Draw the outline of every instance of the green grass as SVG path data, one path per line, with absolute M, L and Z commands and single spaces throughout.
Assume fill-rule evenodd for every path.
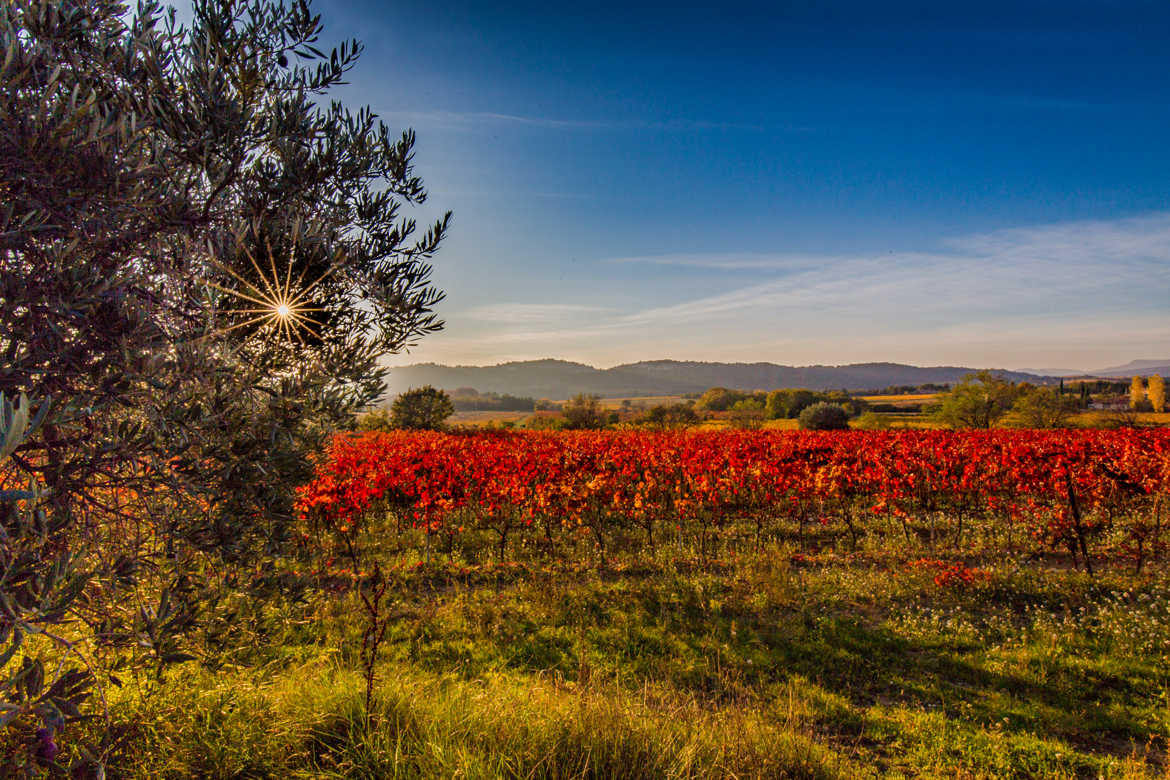
M 156 746 L 152 752 L 137 754 L 136 777 L 553 777 L 702 777 L 706 776 L 833 777 L 832 756 L 789 724 L 772 721 L 758 713 L 730 708 L 713 711 L 653 687 L 633 692 L 602 682 L 585 687 L 558 678 L 493 672 L 476 680 L 396 668 L 385 670 L 370 722 L 364 714 L 362 683 L 357 675 L 323 664 L 307 666 L 262 682 L 236 677 L 201 677 L 174 684 L 171 693 L 182 697 L 182 706 L 155 705 L 137 710 L 140 742 Z
M 394 618 L 380 661 L 375 710 L 367 721 L 356 660 L 361 624 L 352 596 L 342 594 L 270 609 L 254 618 L 264 637 L 214 674 L 187 663 L 150 694 L 129 684 L 114 693 L 124 738 L 114 777 L 510 777 L 913 777 L 1026 778 L 1167 777 L 1165 752 L 1170 725 L 1170 593 L 1161 571 L 1141 576 L 1109 572 L 1092 579 L 1080 573 L 1003 565 L 984 581 L 956 588 L 935 586 L 930 571 L 914 570 L 896 559 L 825 558 L 793 565 L 785 551 L 702 566 L 667 562 L 620 571 L 518 566 L 468 571 L 459 567 L 403 568 L 396 576 Z

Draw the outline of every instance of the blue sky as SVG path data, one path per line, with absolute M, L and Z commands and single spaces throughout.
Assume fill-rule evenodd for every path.
M 392 362 L 488 363 L 556 356 L 603 366 L 643 359 L 755 360 L 794 364 L 892 360 L 922 364 L 1092 368 L 1139 358 L 1170 358 L 1170 4 L 1160 0 L 1018 0 L 1011 2 L 548 3 L 316 1 L 331 42 L 357 36 L 368 48 L 341 97 L 418 132 L 417 169 L 429 186 L 432 201 L 418 216 L 449 208 L 456 212 L 453 234 L 435 262 L 435 280 L 449 295 L 441 310 L 448 328 Z

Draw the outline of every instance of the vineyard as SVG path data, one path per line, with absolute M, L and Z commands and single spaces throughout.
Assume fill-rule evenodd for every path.
M 0 0 L 0 780 L 343 780 L 459 778 L 470 780 L 1170 780 L 1170 450 L 1164 293 L 1170 282 L 1170 211 L 1151 211 L 1165 174 L 1166 3 L 980 3 L 957 14 L 945 3 L 583 5 L 471 3 L 433 13 L 427 4 L 292 0 Z M 1117 362 L 1093 371 L 979 367 Z M 916 355 L 952 365 L 889 363 Z M 432 200 L 426 167 L 443 172 Z
M 379 532 L 399 535 L 403 544 L 422 544 L 420 552 L 493 550 L 501 561 L 521 550 L 533 555 L 594 554 L 602 564 L 610 550 L 647 555 L 671 544 L 706 556 L 786 542 L 806 553 L 827 545 L 840 549 L 907 547 L 954 554 L 1051 556 L 1092 572 L 1094 565 L 1130 565 L 1137 571 L 1166 552 L 1163 506 L 1170 487 L 1170 431 L 1125 429 L 1112 431 L 1082 431 L 718 432 L 682 433 L 608 432 L 550 434 L 490 432 L 457 435 L 423 432 L 374 433 L 338 436 L 318 465 L 313 481 L 299 489 L 299 510 L 314 528 L 341 535 L 355 534 L 376 518 Z
M 453 775 L 482 760 L 502 762 L 490 776 L 1126 778 L 1170 778 L 1167 693 L 1170 689 L 1170 616 L 1165 579 L 1168 536 L 1163 516 L 1170 485 L 1170 430 L 1129 428 L 1119 430 L 546 432 L 340 433 L 316 460 L 314 477 L 297 491 L 302 550 L 318 560 L 307 576 L 349 599 L 317 612 L 353 625 L 365 648 L 384 630 L 383 674 L 422 674 L 392 683 L 441 708 L 386 715 L 436 724 L 419 741 L 418 760 Z M 393 622 L 379 622 L 376 598 L 393 593 Z M 443 745 L 442 759 L 431 759 L 431 740 Z

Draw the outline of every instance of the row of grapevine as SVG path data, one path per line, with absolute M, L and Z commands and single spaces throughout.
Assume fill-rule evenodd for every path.
M 609 432 L 452 434 L 401 432 L 338 436 L 319 462 L 315 478 L 299 490 L 302 517 L 339 533 L 350 533 L 360 524 L 393 514 L 400 530 L 409 527 L 452 536 L 472 529 L 494 533 L 502 555 L 506 544 L 519 536 L 552 549 L 562 538 L 589 537 L 603 553 L 608 542 L 620 537 L 651 549 L 686 535 L 702 544 L 731 530 L 754 541 L 781 536 L 803 545 L 828 533 L 855 547 L 878 536 L 901 536 L 909 543 L 996 552 L 1063 552 L 1088 565 L 1100 555 L 1123 556 L 1138 564 L 1163 551 L 1162 504 L 1170 486 L 1170 430 L 1130 430 L 822 432 Z

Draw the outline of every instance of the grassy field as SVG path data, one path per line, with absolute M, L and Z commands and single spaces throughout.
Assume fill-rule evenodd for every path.
M 874 395 L 861 396 L 862 399 L 872 404 L 879 403 L 901 405 L 919 405 L 932 402 L 938 398 L 938 394 L 934 393 L 927 393 L 923 394 Z
M 645 408 L 647 409 L 657 405 L 670 405 L 684 403 L 688 400 L 682 395 L 659 395 L 657 396 L 644 396 L 609 398 L 603 398 L 600 402 L 603 408 L 610 410 L 616 410 L 621 408 L 623 403 L 628 401 L 635 409 Z M 564 403 L 563 400 L 557 403 Z
M 933 568 L 899 552 L 800 556 L 778 547 L 757 555 L 709 562 L 678 558 L 610 569 L 515 563 L 480 568 L 397 560 L 390 630 L 378 658 L 375 704 L 367 718 L 357 657 L 362 627 L 357 599 L 346 593 L 241 610 L 257 641 L 223 659 L 216 670 L 176 669 L 160 685 L 146 681 L 113 690 L 123 739 L 116 776 L 147 778 L 494 777 L 1111 778 L 1168 777 L 1166 752 L 1170 721 L 1170 607 L 1164 569 L 1138 577 L 1114 570 L 1092 579 L 1062 567 L 1043 568 L 1014 561 L 984 562 L 976 579 L 960 586 L 935 584 Z
M 517 411 L 488 411 L 457 411 L 448 419 L 448 423 L 455 425 L 481 426 L 509 422 L 516 423 L 531 417 L 533 412 Z
M 1080 413 L 1071 418 L 1070 423 L 1075 426 L 1098 427 L 1118 418 L 1118 413 L 1107 411 L 1094 410 Z M 1170 412 L 1157 413 L 1153 412 L 1140 412 L 1133 415 L 1134 421 L 1140 425 L 1151 426 L 1165 426 L 1170 425 Z
M 762 429 L 767 430 L 797 430 L 799 427 L 798 420 L 794 419 L 780 418 L 782 419 L 764 420 L 762 424 Z M 707 419 L 695 426 L 691 428 L 695 430 L 718 430 L 727 429 L 733 427 L 732 422 L 728 417 Z
M 532 416 L 533 412 L 499 411 L 457 411 L 448 419 L 451 424 L 460 425 L 481 426 L 508 422 L 517 423 Z M 604 398 L 600 400 L 601 407 L 608 411 L 621 410 L 623 402 L 629 401 L 634 410 L 648 409 L 656 405 L 681 403 L 686 400 L 682 396 L 674 395 L 619 398 Z M 560 400 L 553 403 L 563 404 L 566 400 Z

